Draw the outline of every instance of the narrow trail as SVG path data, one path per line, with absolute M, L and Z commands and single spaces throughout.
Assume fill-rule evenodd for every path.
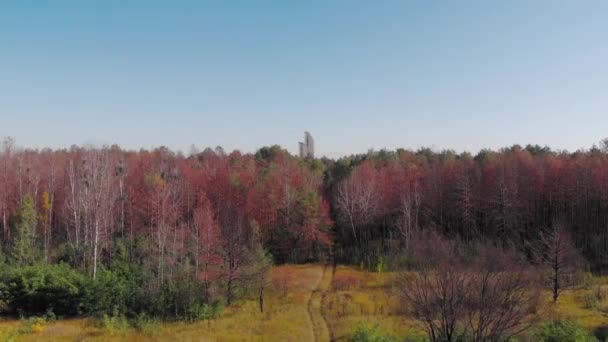
M 316 288 L 312 293 L 308 305 L 308 310 L 312 325 L 314 341 L 318 342 L 331 341 L 332 339 L 331 333 L 322 311 L 322 302 L 326 292 L 330 287 L 332 282 L 333 274 L 331 263 L 329 263 L 324 266 L 323 273 Z

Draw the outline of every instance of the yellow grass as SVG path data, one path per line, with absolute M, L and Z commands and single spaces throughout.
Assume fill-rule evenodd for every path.
M 327 320 L 335 340 L 345 340 L 351 335 L 358 323 L 377 323 L 381 330 L 396 336 L 405 336 L 422 330 L 418 323 L 401 315 L 403 309 L 392 287 L 392 273 L 375 273 L 357 270 L 351 267 L 338 266 L 334 275 L 332 290 L 327 293 L 324 300 L 324 307 Z M 353 286 L 347 286 L 350 282 Z
M 270 290 L 266 300 L 266 313 L 260 313 L 257 301 L 253 300 L 241 302 L 227 309 L 220 318 L 210 322 L 188 323 L 165 323 L 150 335 L 133 329 L 112 334 L 90 324 L 87 319 L 76 319 L 60 320 L 49 324 L 40 331 L 26 334 L 16 334 L 21 324 L 18 320 L 8 320 L 0 321 L 0 342 L 8 339 L 18 341 L 175 341 L 314 341 L 314 333 L 308 310 L 310 296 L 319 283 L 323 274 L 323 265 L 288 265 L 275 268 L 274 272 L 286 272 L 292 274 L 287 295 Z
M 313 324 L 314 340 L 317 341 L 327 341 L 331 340 L 331 332 L 325 317 L 323 302 L 327 292 L 331 288 L 332 274 L 331 266 L 326 266 L 324 269 L 323 274 L 316 288 L 312 293 L 309 305 L 309 314 Z
M 579 322 L 582 326 L 591 331 L 603 327 L 608 327 L 608 297 L 598 303 L 598 307 L 589 307 L 585 299 L 586 296 L 591 296 L 597 291 L 598 286 L 607 291 L 608 278 L 604 277 L 601 278 L 594 278 L 594 284 L 588 288 L 581 287 L 571 291 L 567 291 L 561 294 L 556 305 L 552 305 L 550 294 L 546 292 L 546 302 L 548 303 L 545 307 L 542 314 L 544 319 L 559 318 L 571 319 Z
M 284 288 L 268 291 L 266 312 L 261 314 L 255 300 L 242 301 L 225 311 L 224 315 L 214 321 L 189 324 L 185 323 L 164 323 L 152 331 L 144 332 L 132 329 L 122 332 L 109 332 L 93 325 L 86 319 L 75 319 L 61 320 L 41 326 L 33 326 L 32 331 L 25 334 L 18 332 L 22 324 L 19 320 L 0 320 L 0 341 L 195 341 L 326 341 L 330 339 L 344 341 L 352 334 L 358 323 L 377 323 L 382 331 L 401 337 L 422 332 L 422 327 L 415 321 L 403 315 L 407 308 L 400 303 L 392 285 L 392 274 L 368 272 L 345 266 L 338 266 L 334 272 L 330 266 L 312 265 L 288 265 L 276 267 L 272 275 L 286 280 Z M 562 293 L 557 305 L 551 305 L 549 292 L 543 294 L 544 304 L 541 314 L 541 321 L 553 318 L 566 318 L 576 320 L 589 330 L 608 326 L 608 297 L 591 307 L 585 298 L 603 289 L 608 293 L 608 278 L 593 278 L 594 285 Z

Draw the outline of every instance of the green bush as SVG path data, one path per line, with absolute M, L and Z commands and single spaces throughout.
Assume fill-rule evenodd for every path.
M 13 314 L 18 313 L 23 316 L 39 315 L 44 314 L 49 310 L 59 315 L 76 315 L 82 312 L 81 305 L 84 292 L 88 279 L 83 275 L 75 271 L 65 264 L 57 265 L 36 265 L 21 267 L 13 267 L 5 266 L 0 269 L 0 302 L 4 303 L 5 313 Z
M 55 322 L 56 320 L 56 316 L 54 312 L 49 308 L 45 314 L 45 316 L 44 317 L 47 322 Z
M 17 331 L 17 334 L 23 335 L 33 333 L 37 333 L 42 331 L 48 323 L 44 317 L 32 317 L 21 320 L 21 325 Z
M 545 324 L 537 331 L 536 335 L 537 341 L 550 342 L 594 342 L 598 340 L 595 337 L 587 331 L 579 324 L 576 322 L 563 320 L 561 321 L 550 321 Z
M 190 273 L 177 274 L 173 280 L 159 285 L 157 276 L 152 272 L 146 272 L 136 263 L 130 263 L 124 247 L 118 242 L 109 268 L 100 265 L 94 281 L 89 274 L 79 272 L 64 263 L 56 265 L 37 264 L 23 267 L 7 265 L 0 265 L 0 314 L 18 315 L 22 317 L 43 316 L 52 321 L 58 316 L 90 315 L 112 330 L 118 330 L 127 319 L 136 320 L 141 314 L 163 320 L 182 320 L 193 321 L 211 319 L 221 315 L 223 311 L 221 303 L 217 301 L 210 303 L 207 287 Z
M 83 299 L 83 312 L 92 313 L 98 315 L 119 313 L 123 315 L 133 314 L 134 309 L 131 304 L 134 298 L 140 298 L 135 279 L 120 274 L 112 271 L 101 268 L 98 271 L 97 276 L 95 281 L 90 281 L 88 285 L 85 289 L 85 295 Z
M 160 325 L 160 321 L 157 319 L 151 317 L 145 313 L 143 313 L 138 315 L 132 322 L 133 327 L 144 334 L 149 336 L 153 336 L 158 334 Z
M 358 324 L 354 334 L 349 338 L 349 342 L 396 342 L 397 338 L 388 334 L 384 333 L 379 330 L 378 324 L 373 325 L 360 323 Z
M 381 273 L 385 271 L 386 271 L 387 266 L 386 262 L 386 258 L 384 256 L 380 255 L 378 258 L 376 265 L 375 270 L 377 273 Z
M 126 331 L 131 327 L 126 317 L 117 311 L 115 311 L 112 315 L 104 314 L 100 322 L 103 329 L 111 334 L 122 333 Z
M 199 304 L 201 303 L 193 304 L 187 308 L 187 318 L 189 321 L 206 320 L 213 319 L 219 317 L 223 312 L 223 305 L 218 301 L 216 301 L 210 305 L 205 303 Z
M 180 320 L 193 321 L 214 318 L 220 315 L 223 310 L 222 306 L 217 301 L 210 305 L 208 303 L 208 296 L 204 285 L 194 279 L 188 278 L 172 284 L 164 284 L 154 296 L 147 310 L 149 314 L 155 317 L 159 317 L 165 320 Z
M 146 313 L 152 316 L 172 320 L 186 319 L 191 321 L 216 317 L 221 313 L 221 306 L 218 302 L 208 305 L 206 290 L 202 283 L 192 278 L 185 278 L 173 284 L 166 284 L 151 292 L 144 292 L 144 288 L 150 289 L 150 284 L 157 281 L 153 278 L 148 278 L 129 266 L 119 265 L 113 270 L 99 267 L 95 281 L 85 274 L 77 272 L 66 264 L 57 265 L 36 265 L 21 267 L 1 266 L 0 271 L 0 313 L 11 314 L 18 314 L 22 316 L 45 315 L 71 316 L 83 314 L 93 315 L 101 319 L 104 314 L 111 316 L 119 315 L 132 318 L 142 313 Z

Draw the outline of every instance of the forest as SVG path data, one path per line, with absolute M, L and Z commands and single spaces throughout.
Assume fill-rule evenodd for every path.
M 335 274 L 342 267 L 393 275 L 387 288 L 408 310 L 396 313 L 414 319 L 429 341 L 507 341 L 533 325 L 542 291 L 549 293 L 550 301 L 557 303 L 562 293 L 586 282 L 585 277 L 600 278 L 608 269 L 608 139 L 587 150 L 567 152 L 534 145 L 506 147 L 497 151 L 484 149 L 475 155 L 450 151 L 416 150 L 374 151 L 336 159 L 302 159 L 277 146 L 260 148 L 255 154 L 224 151 L 221 147 L 185 154 L 162 147 L 151 150 L 131 151 L 116 146 L 37 150 L 19 147 L 13 139 L 5 138 L 0 148 L 0 312 L 7 317 L 95 317 L 107 323 L 119 318 L 135 324 L 147 319 L 175 322 L 191 322 L 214 319 L 244 300 L 254 300 L 260 313 L 268 309 L 268 292 L 278 292 L 286 282 L 276 278 L 277 270 L 308 264 L 329 265 Z M 354 334 L 353 340 L 371 340 L 374 331 L 364 329 Z M 570 322 L 555 322 L 544 329 L 568 330 Z M 349 286 L 357 279 L 346 277 L 332 287 Z M 598 297 L 603 300 L 605 288 L 598 286 Z

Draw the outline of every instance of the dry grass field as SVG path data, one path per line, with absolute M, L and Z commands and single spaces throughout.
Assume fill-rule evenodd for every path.
M 307 265 L 287 265 L 274 268 L 272 276 L 274 287 L 267 295 L 267 309 L 261 314 L 255 300 L 242 301 L 225 311 L 221 317 L 215 320 L 190 324 L 184 323 L 168 323 L 156 324 L 144 329 L 127 328 L 114 330 L 97 326 L 88 319 L 61 319 L 51 323 L 34 324 L 25 329 L 25 323 L 18 320 L 0 320 L 0 341 L 325 341 L 329 340 L 346 341 L 360 323 L 377 324 L 382 331 L 401 337 L 423 335 L 421 327 L 414 321 L 401 315 L 405 309 L 399 302 L 392 287 L 392 273 L 378 273 L 368 272 L 345 266 L 332 267 L 312 264 Z M 543 320 L 558 317 L 576 320 L 591 331 L 608 326 L 608 282 L 606 278 L 593 278 L 584 287 L 564 293 L 555 307 L 549 303 L 548 293 L 541 316 Z

